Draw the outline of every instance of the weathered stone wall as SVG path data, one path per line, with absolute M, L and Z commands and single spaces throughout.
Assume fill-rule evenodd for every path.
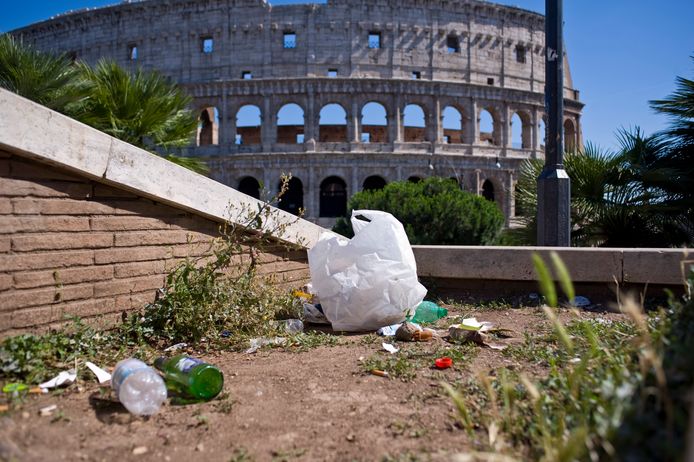
M 89 318 L 103 316 L 107 322 L 116 321 L 122 312 L 140 308 L 153 300 L 157 289 L 163 286 L 166 274 L 185 257 L 204 257 L 210 253 L 210 243 L 219 233 L 220 223 L 89 179 L 75 173 L 34 161 L 0 150 L 0 337 L 23 331 L 49 327 L 64 322 L 67 315 Z M 278 284 L 299 287 L 309 280 L 306 251 L 287 251 L 278 246 L 259 257 L 261 274 L 272 273 Z
M 334 220 L 319 214 L 320 185 L 329 177 L 338 177 L 346 186 L 347 198 L 363 188 L 363 179 L 375 174 L 388 181 L 433 175 L 457 178 L 463 188 L 478 194 L 486 180 L 495 186 L 494 199 L 510 221 L 514 214 L 513 192 L 520 160 L 545 156 L 540 126 L 544 118 L 544 16 L 530 11 L 476 0 L 331 0 L 326 4 L 272 6 L 262 0 L 147 0 L 67 14 L 13 32 L 43 50 L 66 52 L 91 63 L 106 56 L 129 68 L 157 69 L 182 85 L 194 98 L 194 110 L 210 119 L 210 107 L 217 110 L 218 118 L 208 137 L 181 153 L 210 159 L 213 178 L 235 188 L 250 176 L 273 191 L 283 173 L 291 173 L 302 183 L 307 218 L 328 225 Z M 567 146 L 581 145 L 581 104 L 565 56 L 565 121 Z M 327 104 L 339 104 L 345 112 L 344 136 L 336 138 L 321 135 L 320 112 Z M 303 110 L 304 125 L 293 129 L 278 125 L 278 113 L 284 104 L 295 103 Z M 246 105 L 254 105 L 260 114 L 261 134 L 237 126 L 237 114 Z M 372 101 L 384 106 L 387 125 L 369 128 L 362 122 L 364 107 Z M 405 108 L 412 103 L 424 112 L 425 125 L 415 137 L 405 125 Z M 461 131 L 448 139 L 445 135 L 444 112 L 448 106 L 460 113 Z M 481 133 L 481 117 L 486 110 L 494 121 L 491 134 Z M 522 132 L 522 145 L 513 145 L 512 138 Z M 292 33 L 294 41 L 285 48 L 285 33 Z M 369 45 L 370 35 L 379 36 L 379 46 Z M 520 126 L 511 124 L 515 113 L 520 117 Z

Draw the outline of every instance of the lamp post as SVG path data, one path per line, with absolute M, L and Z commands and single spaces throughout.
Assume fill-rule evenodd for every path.
M 563 65 L 564 48 L 563 43 L 563 13 L 562 0 L 545 0 L 546 10 L 545 26 L 546 46 L 545 60 L 546 66 L 545 108 L 548 119 L 547 124 L 547 139 L 545 151 L 545 165 L 538 179 L 537 242 L 539 246 L 561 246 L 568 247 L 570 243 L 570 180 L 563 166 L 563 90 L 564 86 Z

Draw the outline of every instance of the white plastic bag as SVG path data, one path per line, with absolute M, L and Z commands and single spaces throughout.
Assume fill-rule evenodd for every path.
M 356 331 L 373 330 L 403 321 L 408 310 L 413 309 L 422 302 L 427 290 L 418 282 L 415 258 L 402 224 L 390 214 L 382 211 L 358 210 L 352 212 L 351 223 L 356 235 L 350 240 L 332 233 L 324 233 L 308 254 L 312 285 L 321 302 L 323 310 L 335 331 Z M 360 215 L 370 221 L 358 219 Z

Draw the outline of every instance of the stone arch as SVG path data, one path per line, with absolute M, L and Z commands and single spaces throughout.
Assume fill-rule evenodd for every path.
M 337 176 L 330 176 L 322 181 L 320 185 L 320 194 L 319 217 L 338 217 L 345 216 L 347 211 L 347 184 L 343 179 Z
M 426 141 L 426 129 L 427 125 L 426 118 L 426 114 L 423 108 L 418 104 L 408 104 L 402 112 L 402 125 L 404 129 L 404 136 L 403 140 L 407 143 L 418 143 Z
M 408 177 L 408 181 L 414 183 L 418 183 L 422 181 L 423 181 L 422 177 L 415 175 L 411 175 L 413 176 Z
M 260 199 L 260 191 L 261 187 L 259 181 L 255 178 L 251 176 L 246 176 L 239 181 L 238 190 L 243 193 L 256 199 Z
M 511 147 L 515 149 L 532 149 L 532 131 L 531 127 L 532 125 L 530 117 L 528 114 L 522 111 L 517 111 L 512 115 L 510 127 L 510 133 Z
M 572 120 L 567 118 L 564 122 L 564 150 L 567 152 L 575 151 L 577 147 L 576 132 L 575 126 Z
M 337 103 L 332 103 L 324 105 L 319 114 L 319 142 L 347 142 L 347 114 L 343 106 Z
M 373 175 L 366 178 L 363 183 L 362 188 L 365 191 L 370 191 L 381 190 L 386 186 L 387 182 L 384 178 L 378 175 Z
M 305 120 L 304 111 L 302 107 L 295 103 L 289 103 L 282 106 L 277 113 L 277 143 L 284 144 L 303 144 L 304 140 L 305 126 Z
M 257 145 L 262 143 L 262 115 L 259 106 L 248 104 L 239 108 L 236 114 L 236 131 L 235 144 L 240 145 Z
M 486 179 L 482 184 L 481 189 L 481 195 L 486 199 L 492 202 L 496 202 L 496 194 L 494 182 L 490 179 Z
M 500 146 L 499 125 L 499 119 L 495 110 L 484 107 L 479 110 L 478 120 L 479 130 L 479 137 L 478 142 L 483 145 Z
M 210 106 L 202 109 L 198 119 L 197 140 L 197 146 L 218 145 L 219 135 L 219 112 L 217 108 L 213 106 Z
M 446 144 L 463 144 L 463 117 L 461 111 L 457 108 L 453 106 L 446 106 L 442 112 L 443 116 L 442 124 L 443 130 L 443 142 Z
M 279 200 L 278 207 L 282 210 L 286 211 L 295 215 L 299 215 L 304 206 L 304 194 L 302 181 L 296 177 L 292 177 L 288 182 L 288 187 L 286 191 Z M 282 182 L 280 182 L 277 189 L 280 190 L 282 186 Z
M 387 111 L 384 105 L 378 102 L 372 101 L 367 103 L 362 107 L 361 114 L 361 142 L 370 143 L 385 143 L 389 142 L 388 137 L 388 126 Z

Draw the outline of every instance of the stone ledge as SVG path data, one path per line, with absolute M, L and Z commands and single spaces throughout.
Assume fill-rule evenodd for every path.
M 634 284 L 651 284 L 667 286 L 683 286 L 685 265 L 694 265 L 694 256 L 691 249 L 636 249 L 521 247 L 430 246 L 413 246 L 420 277 L 486 281 L 535 281 L 535 275 L 531 255 L 537 251 L 547 262 L 549 253 L 555 249 L 565 263 L 575 283 Z
M 230 220 L 235 223 L 244 223 L 244 210 L 256 210 L 261 202 L 222 184 L 186 169 L 141 149 L 128 144 L 6 90 L 0 88 L 0 147 L 14 154 L 52 165 L 58 166 L 87 177 L 150 199 L 197 214 L 216 221 Z M 310 248 L 326 230 L 314 224 L 278 209 L 274 209 L 273 220 L 267 224 L 269 229 L 275 229 L 279 224 L 289 223 L 283 235 L 277 237 L 287 242 L 298 243 Z

